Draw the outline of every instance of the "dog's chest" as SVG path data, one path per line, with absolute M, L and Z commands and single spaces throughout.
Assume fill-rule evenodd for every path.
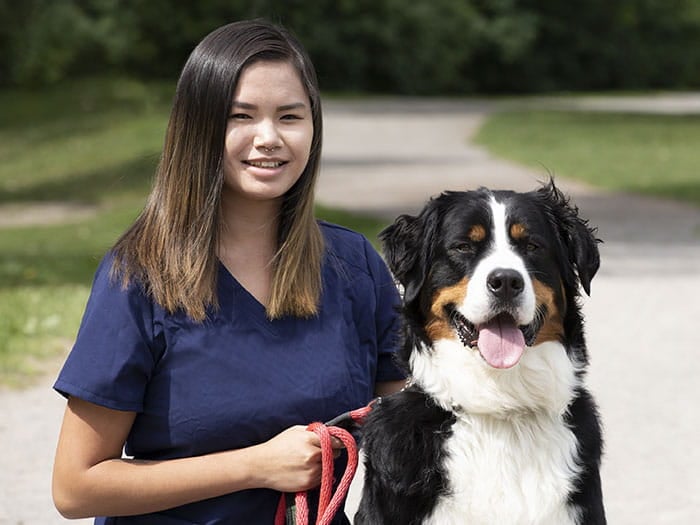
M 487 416 L 470 416 L 459 418 L 453 427 L 453 435 L 446 441 L 444 465 L 450 493 L 440 499 L 426 522 L 432 525 L 470 524 L 537 525 L 577 525 L 576 512 L 566 502 L 577 472 L 577 439 L 558 417 L 541 415 L 529 415 L 508 419 L 498 419 Z

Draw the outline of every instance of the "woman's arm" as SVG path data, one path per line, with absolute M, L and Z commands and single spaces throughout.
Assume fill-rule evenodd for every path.
M 383 396 L 400 391 L 402 389 L 406 386 L 406 380 L 399 380 L 395 381 L 390 381 L 380 382 L 376 383 L 375 388 L 375 396 Z
M 144 514 L 162 510 L 244 489 L 264 487 L 287 492 L 306 490 L 320 485 L 321 457 L 319 438 L 301 426 L 291 427 L 265 443 L 247 448 L 188 458 L 160 461 L 147 461 L 122 459 L 122 449 L 135 417 L 135 413 L 112 410 L 72 397 L 68 402 L 59 438 L 53 473 L 53 498 L 58 511 L 67 518 Z

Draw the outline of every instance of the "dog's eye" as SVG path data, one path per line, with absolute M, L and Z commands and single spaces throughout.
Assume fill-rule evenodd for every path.
M 451 250 L 460 254 L 470 254 L 474 252 L 474 247 L 469 243 L 459 243 L 454 245 L 450 248 Z
M 526 250 L 531 253 L 536 251 L 540 248 L 539 244 L 535 243 L 536 242 L 529 241 L 526 246 Z

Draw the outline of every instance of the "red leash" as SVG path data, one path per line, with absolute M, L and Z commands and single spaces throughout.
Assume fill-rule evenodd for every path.
M 318 435 L 321 443 L 322 463 L 322 476 L 320 489 L 319 506 L 315 525 L 329 525 L 333 519 L 348 491 L 358 465 L 358 454 L 357 445 L 352 435 L 346 430 L 337 426 L 340 422 L 349 421 L 361 424 L 371 409 L 375 399 L 366 406 L 343 414 L 325 424 L 318 422 L 311 423 L 306 429 Z M 335 494 L 332 494 L 334 462 L 331 436 L 340 439 L 347 451 L 348 457 L 348 462 Z M 309 516 L 307 492 L 303 491 L 295 494 L 296 513 L 295 525 L 309 525 Z M 275 525 L 285 525 L 286 515 L 286 497 L 283 493 L 280 499 L 275 517 Z

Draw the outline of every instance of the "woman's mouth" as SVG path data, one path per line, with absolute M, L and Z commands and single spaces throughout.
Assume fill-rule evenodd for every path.
M 287 163 L 287 161 L 277 160 L 244 160 L 243 163 L 250 166 L 257 168 L 266 169 L 273 169 L 278 168 Z

